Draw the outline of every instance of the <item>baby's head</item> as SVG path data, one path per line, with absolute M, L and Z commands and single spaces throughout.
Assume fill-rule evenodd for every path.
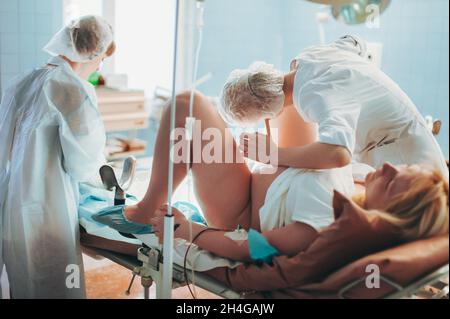
M 277 117 L 283 109 L 285 97 L 283 89 L 284 81 L 284 77 L 283 73 L 277 70 L 271 65 L 261 62 L 256 62 L 247 69 L 243 70 L 239 69 L 232 72 L 223 88 L 221 99 L 221 104 L 219 110 L 225 121 L 229 123 L 245 125 L 254 124 L 264 119 L 271 119 Z

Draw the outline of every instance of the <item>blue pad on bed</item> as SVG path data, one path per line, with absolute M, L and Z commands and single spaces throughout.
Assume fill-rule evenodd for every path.
M 135 234 L 139 235 L 150 234 L 154 232 L 152 227 L 153 226 L 134 222 L 127 220 L 124 214 L 124 204 L 119 206 L 113 206 L 105 208 L 101 210 L 96 214 L 92 215 L 92 219 L 95 221 L 108 226 L 124 234 Z
M 187 218 L 193 222 L 202 224 L 206 226 L 207 226 L 207 223 L 197 207 L 189 202 L 179 201 L 174 204 L 173 207 L 177 209 L 183 213 Z
M 269 243 L 265 237 L 260 233 L 254 229 L 250 229 L 248 233 L 248 241 L 250 256 L 253 260 L 257 262 L 261 262 L 270 263 L 273 257 L 279 255 L 279 251 Z
M 115 230 L 124 235 L 129 234 L 135 234 L 139 235 L 150 234 L 154 232 L 152 227 L 153 226 L 134 222 L 127 220 L 124 214 L 125 205 L 121 205 L 117 206 L 113 206 L 104 208 L 91 216 L 94 221 L 107 226 Z M 207 225 L 205 220 L 196 206 L 187 202 L 177 202 L 173 206 L 188 216 L 188 218 L 194 222 L 201 223 Z M 96 195 L 92 194 L 91 195 L 95 201 Z

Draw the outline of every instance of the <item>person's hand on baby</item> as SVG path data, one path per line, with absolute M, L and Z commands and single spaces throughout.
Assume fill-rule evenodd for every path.
M 278 147 L 272 140 L 269 135 L 258 133 L 243 133 L 240 137 L 240 141 L 239 150 L 242 152 L 243 156 L 252 160 L 265 164 L 270 164 L 273 160 L 273 156 L 277 157 Z
M 164 242 L 163 241 L 164 235 L 164 223 L 165 217 L 168 211 L 168 205 L 166 204 L 160 208 L 156 211 L 154 217 L 150 219 L 150 222 L 153 227 L 155 234 L 159 239 L 160 243 Z M 176 230 L 188 222 L 184 214 L 177 209 L 172 206 L 172 213 L 175 219 L 174 222 L 175 231 Z

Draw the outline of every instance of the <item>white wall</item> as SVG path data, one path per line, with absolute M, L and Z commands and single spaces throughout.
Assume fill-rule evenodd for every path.
M 62 25 L 62 0 L 0 0 L 0 90 L 3 90 L 9 81 L 15 76 L 23 72 L 30 70 L 39 65 L 45 63 L 49 56 L 42 51 L 42 47 L 46 44 L 51 37 Z
M 103 11 L 103 0 L 63 0 L 64 24 L 68 24 L 73 20 L 85 15 L 102 15 Z
M 116 73 L 126 73 L 129 77 L 129 87 L 137 89 L 144 89 L 147 95 L 151 96 L 156 85 L 171 88 L 172 74 L 174 23 L 175 1 L 159 0 L 146 1 L 138 0 L 116 0 L 115 34 L 116 36 L 117 50 L 115 56 L 115 69 Z
M 129 79 L 129 87 L 136 89 L 145 89 L 147 96 L 151 97 L 156 86 L 161 86 L 170 89 L 172 85 L 172 73 L 174 32 L 175 0 L 154 0 L 150 1 L 134 0 L 63 0 L 64 21 L 68 22 L 72 18 L 87 14 L 103 15 L 114 28 L 117 47 L 116 54 L 111 58 L 107 59 L 103 69 L 103 74 L 118 73 L 128 74 Z M 183 0 L 180 5 L 179 64 L 177 75 L 177 89 L 185 89 L 191 81 L 192 65 L 192 53 L 194 37 L 192 33 L 195 0 Z

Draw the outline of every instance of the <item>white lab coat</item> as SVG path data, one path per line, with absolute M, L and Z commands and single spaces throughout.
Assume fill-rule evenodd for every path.
M 430 164 L 441 171 L 448 180 L 448 171 L 443 154 L 436 140 L 428 128 L 425 121 L 413 103 L 397 84 L 367 59 L 366 46 L 364 40 L 349 37 L 329 45 L 312 47 L 305 50 L 293 61 L 292 66 L 298 68 L 294 83 L 294 104 L 304 120 L 318 124 L 318 142 L 344 146 L 353 154 L 354 160 L 377 168 L 387 161 L 393 164 Z
M 68 63 L 57 56 L 49 61 L 50 66 L 39 68 L 22 77 L 6 90 L 0 108 L 0 212 L 3 222 L 1 230 L 1 238 L 3 242 L 3 263 L 0 259 L 0 269 L 5 262 L 13 298 L 85 298 L 83 269 L 79 243 L 79 228 L 77 212 L 78 204 L 78 183 L 90 179 L 105 161 L 103 153 L 105 142 L 104 127 L 98 111 L 94 88 L 75 74 Z M 67 276 L 74 273 L 71 265 L 78 265 L 80 278 L 78 287 L 76 278 Z

